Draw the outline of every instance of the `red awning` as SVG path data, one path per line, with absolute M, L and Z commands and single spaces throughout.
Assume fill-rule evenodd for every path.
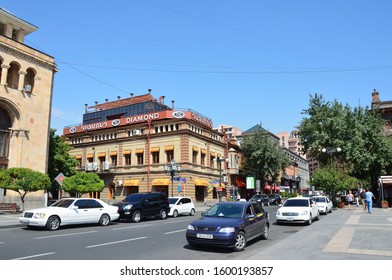
M 271 186 L 267 185 L 265 185 L 264 188 L 264 190 L 270 190 L 271 188 Z
M 245 187 L 246 186 L 245 182 L 241 181 L 237 176 L 235 181 L 237 185 L 237 187 Z
M 275 191 L 279 191 L 282 189 L 278 186 L 272 186 L 271 189 Z

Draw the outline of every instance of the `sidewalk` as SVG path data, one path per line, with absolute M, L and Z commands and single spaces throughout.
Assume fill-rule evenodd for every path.
M 279 242 L 249 258 L 251 260 L 392 260 L 392 208 L 373 208 L 371 215 L 360 206 L 349 210 L 345 208 L 335 210 L 330 214 L 321 216 L 322 223 L 316 221 L 302 230 Z

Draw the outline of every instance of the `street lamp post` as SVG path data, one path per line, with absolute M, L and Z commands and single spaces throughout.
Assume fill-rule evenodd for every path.
M 214 161 L 219 163 L 219 188 L 221 187 L 222 177 L 222 168 L 221 163 L 224 162 L 228 162 L 229 160 L 228 158 L 220 157 L 212 159 L 214 160 Z M 221 201 L 221 197 L 218 191 L 218 188 L 216 188 L 216 190 L 219 202 Z
M 164 170 L 166 175 L 170 175 L 171 177 L 172 186 L 171 187 L 171 196 L 174 196 L 173 192 L 174 188 L 174 177 L 180 173 L 181 171 L 181 165 L 176 163 L 174 159 L 171 162 L 164 165 Z
M 338 153 L 342 151 L 343 150 L 339 147 L 336 148 L 336 149 L 332 147 L 327 147 L 329 148 L 322 148 L 321 152 L 322 151 L 324 153 L 328 153 L 328 154 L 330 157 L 330 168 L 332 171 L 333 163 L 333 155 L 335 152 L 339 152 Z

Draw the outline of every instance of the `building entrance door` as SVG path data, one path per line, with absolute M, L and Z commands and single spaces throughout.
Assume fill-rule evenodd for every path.
M 204 195 L 205 187 L 203 186 L 195 186 L 195 197 L 196 201 L 203 202 L 204 202 Z

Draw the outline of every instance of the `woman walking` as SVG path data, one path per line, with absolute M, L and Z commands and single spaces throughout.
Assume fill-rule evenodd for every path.
M 351 210 L 351 206 L 354 199 L 354 197 L 351 191 L 350 190 L 348 195 L 346 195 L 346 200 L 348 203 L 348 209 Z

